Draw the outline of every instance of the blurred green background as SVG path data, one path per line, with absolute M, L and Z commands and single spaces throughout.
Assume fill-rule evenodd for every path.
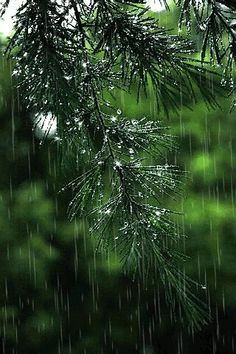
M 18 102 L 17 93 L 13 93 L 10 73 L 11 69 L 1 54 L 0 69 L 0 261 L 0 352 L 5 353 L 34 354 L 134 354 L 210 353 L 229 354 L 235 352 L 236 306 L 236 231 L 235 202 L 236 166 L 234 153 L 236 149 L 236 124 L 235 113 L 229 114 L 230 101 L 220 98 L 221 109 L 209 112 L 201 101 L 190 110 L 180 108 L 179 115 L 170 115 L 171 119 L 165 122 L 178 140 L 179 149 L 171 158 L 190 173 L 191 177 L 186 183 L 185 199 L 173 201 L 172 209 L 184 211 L 184 216 L 178 219 L 188 237 L 183 246 L 190 259 L 186 265 L 188 273 L 202 285 L 198 295 L 211 307 L 212 321 L 197 332 L 192 333 L 169 318 L 169 312 L 163 300 L 163 289 L 151 280 L 145 286 L 123 274 L 118 261 L 113 255 L 107 260 L 94 252 L 93 240 L 88 234 L 88 227 L 83 220 L 67 221 L 66 211 L 70 193 L 57 194 L 66 179 L 58 168 L 56 146 L 49 140 L 42 145 L 32 131 L 32 123 L 29 115 Z M 152 100 L 143 99 L 136 105 L 135 94 L 131 97 L 122 94 L 117 99 L 117 104 L 127 116 L 140 117 L 147 115 L 154 119 L 158 118 Z M 162 23 L 172 25 L 176 18 L 163 16 Z

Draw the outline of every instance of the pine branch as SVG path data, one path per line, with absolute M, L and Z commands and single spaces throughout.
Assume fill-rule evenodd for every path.
M 27 0 L 18 10 L 15 24 L 16 30 L 7 48 L 8 55 L 14 57 L 15 65 L 14 73 L 18 88 L 29 109 L 40 116 L 50 114 L 57 119 L 57 140 L 62 152 L 62 165 L 75 164 L 75 178 L 66 186 L 73 189 L 73 198 L 69 207 L 69 215 L 71 219 L 77 215 L 88 218 L 91 223 L 91 231 L 98 239 L 98 248 L 117 252 L 126 271 L 147 275 L 152 270 L 157 270 L 166 292 L 167 301 L 173 304 L 175 298 L 195 326 L 199 325 L 202 320 L 202 311 L 191 292 L 191 282 L 180 269 L 179 262 L 185 258 L 174 249 L 180 234 L 172 220 L 173 212 L 161 206 L 163 195 L 172 197 L 180 195 L 182 174 L 177 167 L 160 164 L 166 151 L 173 148 L 173 139 L 158 121 L 153 122 L 145 118 L 139 120 L 127 118 L 105 98 L 105 94 L 113 87 L 119 90 L 130 90 L 135 88 L 139 97 L 141 91 L 147 94 L 149 83 L 155 92 L 157 107 L 169 114 L 169 109 L 177 109 L 180 101 L 188 106 L 201 94 L 209 105 L 214 106 L 216 102 L 208 80 L 209 75 L 215 75 L 190 57 L 194 51 L 192 43 L 179 36 L 173 36 L 166 30 L 159 27 L 157 21 L 148 15 L 147 11 L 136 5 L 107 0 L 98 0 L 89 6 L 82 1 L 66 0 L 59 4 L 51 0 Z M 154 159 L 155 166 L 149 164 L 150 159 Z
M 235 3 L 229 0 L 221 1 L 211 0 L 207 0 L 200 2 L 193 0 L 180 0 L 179 5 L 181 6 L 180 25 L 185 24 L 190 29 L 193 18 L 195 19 L 198 27 L 198 31 L 203 34 L 203 38 L 201 54 L 201 59 L 203 62 L 208 55 L 213 65 L 215 62 L 219 67 L 223 67 L 222 85 L 229 88 L 230 94 L 235 92 L 234 74 L 236 55 L 236 33 L 235 29 L 236 21 L 236 8 Z
M 183 103 L 191 101 L 197 98 L 193 81 L 201 93 L 203 98 L 213 107 L 216 103 L 210 89 L 208 89 L 207 70 L 203 68 L 197 60 L 193 61 L 190 55 L 195 52 L 194 47 L 192 43 L 179 36 L 170 35 L 165 29 L 158 26 L 158 22 L 154 18 L 148 17 L 146 9 L 128 11 L 124 12 L 120 4 L 115 2 L 105 1 L 97 1 L 98 12 L 96 18 L 95 29 L 98 40 L 98 44 L 95 48 L 95 52 L 103 52 L 104 59 L 109 58 L 114 64 L 118 60 L 121 65 L 122 78 L 125 84 L 129 87 L 136 82 L 138 89 L 138 97 L 142 88 L 145 93 L 149 82 L 151 80 L 156 96 L 157 105 L 159 109 L 164 108 L 167 114 L 170 108 L 177 109 L 179 100 L 179 89 L 181 86 L 181 91 L 184 98 Z M 98 28 L 103 29 L 99 33 Z

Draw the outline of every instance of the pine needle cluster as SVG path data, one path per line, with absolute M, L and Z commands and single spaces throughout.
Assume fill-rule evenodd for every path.
M 236 47 L 236 5 L 234 1 L 228 0 L 206 0 L 202 1 L 188 0 L 180 0 L 178 4 L 181 9 L 179 22 L 179 26 L 185 25 L 189 30 L 194 23 L 198 33 L 201 35 L 202 44 L 201 49 L 201 60 L 210 59 L 212 65 L 216 65 L 221 69 L 222 75 L 222 85 L 229 88 L 229 94 L 235 94 L 235 79 L 234 75 L 235 69 Z
M 129 91 L 136 90 L 138 99 L 142 93 L 147 95 L 150 87 L 154 92 L 157 111 L 164 111 L 167 116 L 171 110 L 178 110 L 179 104 L 190 106 L 200 95 L 209 106 L 213 107 L 217 104 L 212 89 L 212 82 L 216 76 L 203 65 L 207 45 L 219 57 L 218 47 L 221 30 L 215 26 L 217 42 L 213 34 L 210 19 L 203 21 L 207 29 L 202 50 L 202 60 L 192 59 L 196 50 L 192 42 L 159 26 L 158 22 L 144 6 L 137 3 L 117 0 L 98 0 L 90 2 L 71 0 L 25 0 L 16 13 L 15 30 L 6 50 L 15 63 L 13 74 L 20 94 L 28 108 L 39 116 L 49 116 L 57 121 L 57 143 L 61 149 L 63 164 L 75 166 L 72 173 L 76 177 L 66 185 L 73 189 L 73 198 L 69 206 L 69 215 L 71 219 L 77 215 L 87 217 L 91 224 L 91 232 L 97 236 L 97 247 L 117 252 L 126 271 L 138 272 L 146 275 L 151 271 L 157 270 L 168 300 L 173 305 L 174 297 L 195 326 L 203 321 L 201 308 L 191 291 L 192 281 L 180 270 L 179 262 L 185 259 L 173 246 L 181 236 L 172 219 L 173 212 L 163 207 L 161 201 L 164 194 L 172 198 L 181 188 L 182 172 L 175 166 L 157 163 L 173 145 L 173 139 L 158 120 L 127 118 L 107 97 L 120 90 Z M 200 2 L 183 1 L 180 22 L 190 20 L 191 5 L 200 24 L 203 20 L 200 14 Z M 2 15 L 9 4 L 7 0 L 2 6 Z M 228 61 L 227 69 L 233 64 Z M 208 1 L 213 10 L 213 2 Z

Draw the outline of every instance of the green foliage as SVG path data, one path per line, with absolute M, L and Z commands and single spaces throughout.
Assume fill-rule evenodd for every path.
M 132 354 L 141 351 L 173 354 L 177 349 L 184 354 L 206 352 L 233 353 L 232 345 L 235 333 L 235 213 L 235 162 L 233 152 L 235 148 L 235 121 L 233 115 L 227 115 L 229 102 L 221 102 L 224 111 L 207 112 L 203 104 L 196 105 L 192 112 L 181 109 L 180 114 L 169 122 L 171 128 L 167 133 L 176 135 L 181 142 L 178 155 L 172 157 L 194 174 L 186 186 L 187 200 L 178 204 L 178 211 L 184 209 L 185 219 L 183 225 L 189 240 L 179 239 L 179 243 L 184 242 L 187 255 L 191 256 L 191 261 L 185 261 L 186 272 L 202 284 L 199 295 L 202 299 L 206 295 L 212 315 L 212 322 L 192 337 L 175 322 L 171 326 L 169 310 L 165 308 L 163 288 L 152 277 L 147 279 L 147 288 L 143 289 L 141 284 L 122 275 L 119 260 L 114 253 L 109 253 L 107 262 L 94 253 L 94 243 L 88 232 L 87 224 L 80 220 L 69 223 L 65 220 L 63 207 L 67 202 L 61 194 L 55 202 L 55 181 L 53 160 L 57 158 L 52 144 L 46 144 L 38 150 L 39 141 L 34 142 L 34 150 L 30 149 L 32 139 L 29 116 L 24 112 L 19 116 L 15 114 L 15 150 L 10 137 L 12 132 L 11 99 L 7 94 L 12 89 L 3 85 L 10 82 L 9 75 L 1 71 L 1 91 L 4 95 L 1 114 L 0 165 L 4 167 L 0 174 L 1 193 L 0 210 L 1 248 L 0 271 L 1 290 L 0 307 L 1 346 L 6 353 L 16 353 L 22 354 L 63 352 L 67 354 L 104 353 Z M 142 111 L 156 119 L 155 109 L 142 96 L 140 106 L 136 106 L 134 96 L 121 95 L 121 101 L 117 98 L 117 104 L 128 118 L 140 118 Z M 167 209 L 176 209 L 176 201 L 162 195 Z M 63 177 L 58 172 L 57 181 Z M 152 157 L 145 156 L 150 162 Z
M 173 198 L 179 186 L 181 174 L 175 165 L 162 164 L 172 146 L 172 140 L 158 121 L 153 122 L 146 119 L 128 119 L 112 101 L 106 95 L 113 89 L 130 92 L 135 89 L 138 99 L 152 90 L 158 112 L 163 111 L 167 116 L 170 110 L 177 112 L 180 105 L 188 107 L 200 97 L 210 107 L 218 106 L 211 86 L 217 87 L 218 76 L 206 67 L 204 62 L 208 42 L 214 41 L 214 49 L 219 64 L 218 37 L 219 27 L 211 24 L 204 41 L 201 61 L 192 58 L 196 51 L 192 43 L 184 37 L 170 34 L 168 30 L 160 27 L 157 20 L 141 5 L 116 1 L 97 1 L 90 4 L 70 0 L 59 3 L 51 0 L 23 2 L 16 14 L 15 32 L 8 44 L 6 51 L 15 61 L 14 75 L 21 98 L 31 112 L 35 113 L 36 126 L 43 117 L 50 117 L 47 136 L 53 121 L 57 120 L 57 144 L 62 154 L 62 165 L 71 170 L 70 174 L 75 178 L 67 184 L 74 193 L 69 209 L 70 218 L 80 215 L 88 218 L 93 234 L 97 236 L 97 247 L 117 253 L 125 270 L 136 272 L 145 276 L 153 269 L 158 270 L 160 279 L 164 285 L 167 301 L 174 305 L 176 296 L 180 309 L 185 311 L 193 325 L 199 326 L 203 322 L 201 310 L 192 292 L 192 282 L 181 269 L 178 262 L 185 259 L 175 247 L 182 234 L 173 223 L 171 210 L 162 206 L 165 194 Z M 188 23 L 190 14 L 189 3 L 184 2 L 180 19 L 182 23 L 185 14 Z M 9 4 L 7 0 L 2 7 L 3 13 Z M 211 3 L 211 11 L 215 13 L 216 5 Z M 199 14 L 195 4 L 194 9 L 198 20 Z M 232 63 L 228 62 L 226 66 L 231 71 Z M 38 248 L 43 248 L 39 241 L 35 241 Z

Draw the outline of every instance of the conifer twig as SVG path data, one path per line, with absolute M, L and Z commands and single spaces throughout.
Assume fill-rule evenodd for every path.
M 190 57 L 195 52 L 193 44 L 181 36 L 171 35 L 169 31 L 159 26 L 157 22 L 146 9 L 131 3 L 127 4 L 113 0 L 96 0 L 89 6 L 84 1 L 66 0 L 60 3 L 50 0 L 26 0 L 16 13 L 15 32 L 8 45 L 7 54 L 14 57 L 15 63 L 14 74 L 19 91 L 29 110 L 45 116 L 50 114 L 57 119 L 57 140 L 62 151 L 64 166 L 72 163 L 75 168 L 71 172 L 75 178 L 66 185 L 73 190 L 73 197 L 69 207 L 70 219 L 78 215 L 88 218 L 91 225 L 91 231 L 97 238 L 98 247 L 118 254 L 125 270 L 135 274 L 141 273 L 147 276 L 151 271 L 157 273 L 164 286 L 168 303 L 173 305 L 176 300 L 192 324 L 198 326 L 204 322 L 204 311 L 192 292 L 192 282 L 181 270 L 180 261 L 184 261 L 185 257 L 177 251 L 177 241 L 182 236 L 172 219 L 175 213 L 163 207 L 161 201 L 165 195 L 172 198 L 180 194 L 183 174 L 176 166 L 156 163 L 163 160 L 165 152 L 173 148 L 173 139 L 159 121 L 150 121 L 145 117 L 141 119 L 129 119 L 107 99 L 107 93 L 113 89 L 129 91 L 136 90 L 138 99 L 143 92 L 146 96 L 150 85 L 155 95 L 158 112 L 163 111 L 168 115 L 171 110 L 178 110 L 180 102 L 189 107 L 201 95 L 207 104 L 214 107 L 217 103 L 208 80 L 210 75 L 213 80 L 218 77 L 201 62 Z M 7 1 L 3 6 L 3 11 L 8 6 Z M 150 164 L 151 157 L 154 162 Z

